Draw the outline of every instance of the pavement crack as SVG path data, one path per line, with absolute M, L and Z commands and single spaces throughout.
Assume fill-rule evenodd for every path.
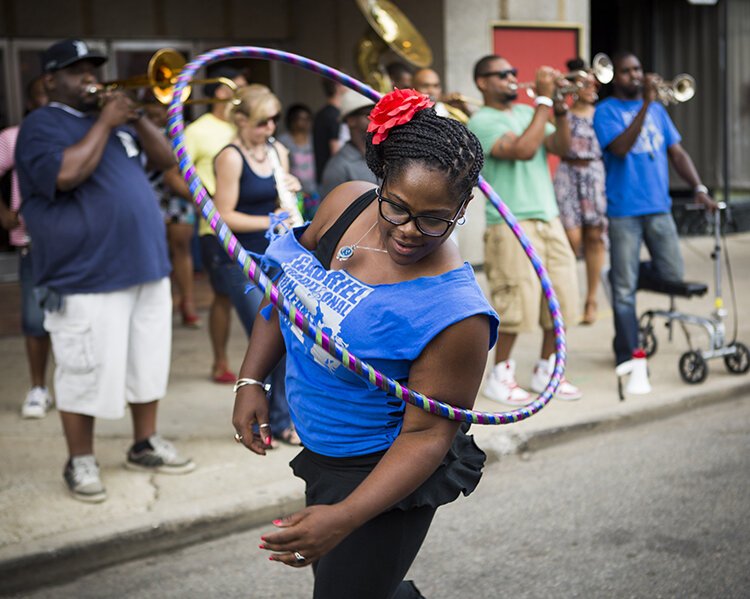
M 146 507 L 149 512 L 153 511 L 158 502 L 160 498 L 160 488 L 156 474 L 150 474 L 148 480 L 148 481 L 153 490 L 153 494 Z

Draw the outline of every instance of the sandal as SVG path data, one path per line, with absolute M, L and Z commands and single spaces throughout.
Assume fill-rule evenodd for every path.
M 595 323 L 598 315 L 597 310 L 597 302 L 594 300 L 586 300 L 584 308 L 584 314 L 581 320 L 580 324 L 586 325 L 590 325 Z
M 182 323 L 184 327 L 189 328 L 195 329 L 200 328 L 202 323 L 200 318 L 197 314 L 193 313 L 186 313 L 184 312 L 182 316 Z
M 276 439 L 283 443 L 293 446 L 302 446 L 302 443 L 297 433 L 293 426 L 290 426 L 282 431 L 280 434 L 276 435 Z
M 201 319 L 192 307 L 188 307 L 187 303 L 180 301 L 180 311 L 182 315 L 182 324 L 187 328 L 199 328 L 201 324 Z
M 215 372 L 212 377 L 213 382 L 221 384 L 234 384 L 237 379 L 237 375 L 227 368 L 220 372 Z

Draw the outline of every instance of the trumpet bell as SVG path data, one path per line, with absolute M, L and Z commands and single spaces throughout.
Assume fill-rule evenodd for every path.
M 152 92 L 157 100 L 163 104 L 168 104 L 171 102 L 174 89 L 178 77 L 186 62 L 183 56 L 175 50 L 170 48 L 165 48 L 157 51 L 150 59 L 147 72 Z M 191 87 L 187 86 L 183 90 L 181 99 L 184 103 L 191 94 Z
M 596 79 L 603 85 L 610 83 L 614 77 L 614 66 L 610 57 L 604 53 L 597 53 L 592 60 L 592 70 Z
M 696 92 L 696 84 L 695 80 L 691 75 L 683 73 L 678 75 L 673 79 L 671 87 L 672 89 L 672 97 L 675 102 L 680 103 L 685 102 L 693 98 Z

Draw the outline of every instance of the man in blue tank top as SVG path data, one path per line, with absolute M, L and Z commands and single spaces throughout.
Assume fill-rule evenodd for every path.
M 22 212 L 32 240 L 33 276 L 45 309 L 45 326 L 51 337 L 56 366 L 55 379 L 57 402 L 70 455 L 63 476 L 74 498 L 97 503 L 107 498 L 93 453 L 94 417 L 117 418 L 124 416 L 126 403 L 130 405 L 134 426 L 134 440 L 125 465 L 133 469 L 178 473 L 193 470 L 193 461 L 180 457 L 173 446 L 156 434 L 157 400 L 165 394 L 170 360 L 171 332 L 171 297 L 165 233 L 156 198 L 143 169 L 142 150 L 153 167 L 166 170 L 175 163 L 163 134 L 137 111 L 122 92 L 97 91 L 96 69 L 107 59 L 80 40 L 64 40 L 53 45 L 42 54 L 43 80 L 51 103 L 28 116 L 20 130 L 15 158 L 24 201 Z

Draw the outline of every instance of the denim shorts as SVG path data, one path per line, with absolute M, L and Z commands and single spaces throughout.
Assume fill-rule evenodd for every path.
M 32 256 L 29 247 L 19 248 L 19 279 L 21 286 L 21 292 L 22 306 L 21 304 L 22 330 L 24 335 L 32 337 L 44 337 L 48 334 L 43 325 L 44 321 L 44 313 L 34 293 L 34 287 L 32 275 Z
M 263 298 L 262 292 L 249 281 L 238 264 L 229 256 L 215 235 L 201 235 L 200 240 L 202 262 L 209 276 L 210 283 L 215 294 L 229 297 L 249 337 L 253 323 Z

